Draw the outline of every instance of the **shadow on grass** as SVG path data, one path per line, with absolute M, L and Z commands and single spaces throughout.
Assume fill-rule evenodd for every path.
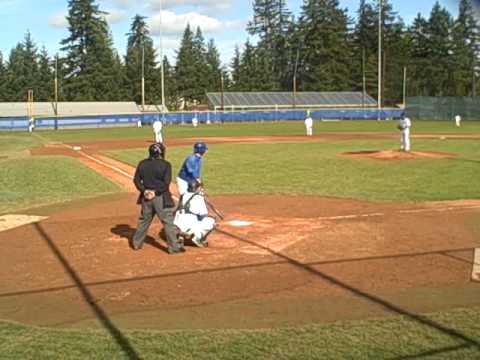
M 444 354 L 450 352 L 456 351 L 468 348 L 469 348 L 473 345 L 467 344 L 462 344 L 460 345 L 454 346 L 437 349 L 411 355 L 402 356 L 393 358 L 390 360 L 400 360 L 417 359 L 426 357 L 430 357 L 436 355 Z
M 84 284 L 79 276 L 50 237 L 39 223 L 34 223 L 34 227 L 47 244 L 64 268 L 67 273 L 80 291 L 85 301 L 90 307 L 98 319 L 128 358 L 133 360 L 140 359 L 140 357 L 128 339 L 115 325 L 110 319 L 107 314 L 96 302 L 94 297 Z

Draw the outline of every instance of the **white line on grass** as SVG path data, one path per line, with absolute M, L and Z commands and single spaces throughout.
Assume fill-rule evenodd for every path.
M 85 153 L 85 152 L 81 151 L 77 151 L 79 154 L 95 162 L 113 170 L 124 176 L 128 177 L 129 179 L 133 179 L 132 175 L 120 169 L 119 168 L 105 162 Z M 70 149 L 75 149 L 72 146 L 65 144 L 62 143 L 62 145 Z M 172 196 L 175 201 L 179 201 L 179 198 L 172 194 Z

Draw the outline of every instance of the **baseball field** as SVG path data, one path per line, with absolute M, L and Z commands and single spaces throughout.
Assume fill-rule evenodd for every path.
M 306 137 L 302 122 L 248 123 L 164 127 L 167 155 L 175 174 L 197 139 L 207 142 L 209 149 L 204 161 L 203 177 L 210 201 L 226 216 L 209 238 L 209 248 L 188 247 L 184 254 L 168 255 L 158 219 L 153 224 L 143 251 L 132 251 L 128 244 L 135 231 L 139 210 L 131 177 L 138 162 L 145 157 L 154 135 L 150 127 L 138 128 L 44 131 L 32 133 L 0 133 L 0 240 L 3 255 L 0 264 L 0 358 L 11 359 L 173 359 L 480 359 L 480 281 L 480 229 L 480 122 L 465 122 L 460 129 L 448 122 L 416 122 L 412 128 L 412 153 L 399 152 L 399 135 L 392 121 L 314 122 L 314 136 Z

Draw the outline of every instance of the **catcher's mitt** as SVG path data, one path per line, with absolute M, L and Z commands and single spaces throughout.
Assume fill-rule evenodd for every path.
M 145 199 L 149 201 L 155 198 L 155 191 L 151 190 L 145 190 L 144 194 L 143 194 Z

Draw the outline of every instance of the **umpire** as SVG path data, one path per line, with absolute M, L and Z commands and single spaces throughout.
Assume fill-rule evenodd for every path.
M 145 240 L 148 229 L 156 213 L 163 224 L 167 240 L 169 254 L 174 254 L 184 252 L 183 244 L 179 243 L 177 239 L 177 231 L 173 221 L 174 204 L 169 189 L 171 178 L 171 165 L 168 161 L 164 160 L 165 154 L 165 146 L 161 143 L 154 143 L 149 148 L 149 158 L 141 161 L 137 167 L 134 178 L 134 183 L 140 194 L 137 203 L 142 206 L 137 228 L 132 241 L 132 245 L 133 249 L 137 250 L 141 249 Z

